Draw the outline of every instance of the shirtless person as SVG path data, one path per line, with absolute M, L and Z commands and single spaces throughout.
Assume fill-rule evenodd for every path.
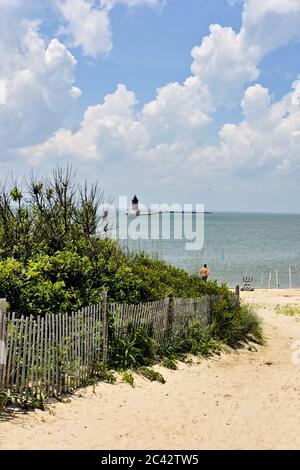
M 205 263 L 203 267 L 200 271 L 200 276 L 204 282 L 206 282 L 208 277 L 210 273 L 208 269 L 206 264 Z

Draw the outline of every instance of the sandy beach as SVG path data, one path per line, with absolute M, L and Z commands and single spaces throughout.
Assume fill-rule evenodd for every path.
M 242 293 L 243 300 L 256 305 L 258 314 L 263 318 L 267 345 L 229 353 L 209 360 L 195 359 L 192 365 L 180 364 L 177 372 L 158 367 L 168 382 L 164 385 L 149 382 L 137 376 L 135 388 L 121 382 L 113 385 L 100 383 L 93 392 L 92 387 L 78 391 L 70 400 L 63 403 L 52 403 L 46 412 L 38 411 L 0 417 L 0 449 L 296 449 L 300 447 L 300 366 L 292 363 L 293 342 L 300 339 L 300 316 L 288 317 L 275 312 L 276 305 L 300 305 L 300 290 L 258 290 L 252 293 Z

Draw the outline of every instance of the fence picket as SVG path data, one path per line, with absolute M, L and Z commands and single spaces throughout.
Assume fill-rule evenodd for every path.
M 13 343 L 15 335 L 14 336 L 15 320 L 15 314 L 13 311 L 11 318 L 8 315 L 8 324 L 7 329 L 8 327 L 7 340 L 7 347 L 8 351 L 7 356 L 7 363 L 6 376 L 4 386 L 9 387 L 10 383 L 11 369 L 12 361 L 13 347 Z
M 16 393 L 19 393 L 20 391 L 20 381 L 21 361 L 22 353 L 23 339 L 22 335 L 23 333 L 24 319 L 22 316 L 20 322 L 19 338 L 19 342 L 17 350 L 17 355 L 16 374 Z M 17 346 L 17 341 L 16 344 Z
M 34 335 L 35 323 L 34 319 L 31 315 L 29 322 L 29 340 L 27 343 L 27 353 L 26 366 L 27 364 L 26 373 L 25 384 L 24 384 L 26 396 L 26 400 L 28 400 L 30 394 L 32 397 L 32 391 L 31 387 L 32 381 L 32 375 L 33 365 L 32 358 L 34 358 L 35 348 L 35 333 Z
M 44 356 L 44 348 L 45 328 L 45 320 L 46 319 L 42 318 L 40 328 L 40 357 L 39 384 L 39 395 L 41 399 L 44 395 L 45 383 L 45 379 Z
M 106 365 L 108 358 L 108 319 L 107 300 L 107 293 L 103 294 L 102 303 L 103 326 L 103 361 Z
M 21 361 L 22 369 L 21 378 L 20 395 L 22 396 L 25 386 L 26 379 L 27 365 L 27 352 L 28 334 L 29 320 L 27 316 L 25 320 L 24 340 L 23 346 L 22 363 Z

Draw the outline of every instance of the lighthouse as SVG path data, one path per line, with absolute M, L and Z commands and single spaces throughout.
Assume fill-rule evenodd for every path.
M 131 212 L 137 215 L 140 213 L 139 207 L 138 203 L 139 205 L 139 200 L 135 194 L 132 200 L 132 208 Z

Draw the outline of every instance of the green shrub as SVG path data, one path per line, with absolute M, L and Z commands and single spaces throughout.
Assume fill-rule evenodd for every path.
M 124 372 L 123 372 L 122 376 L 122 380 L 126 383 L 127 383 L 133 387 L 134 387 L 134 378 L 131 372 L 130 371 L 126 371 Z
M 220 352 L 220 344 L 212 335 L 211 329 L 204 326 L 202 322 L 193 322 L 187 329 L 183 329 L 176 332 L 170 337 L 160 352 L 161 356 L 165 356 L 171 359 L 185 359 L 186 355 L 190 353 L 196 355 L 206 356 L 207 357 Z
M 158 260 L 153 260 L 144 254 L 138 255 L 125 255 L 120 249 L 116 242 L 106 240 L 96 241 L 92 251 L 82 239 L 78 244 L 72 247 L 68 247 L 51 255 L 43 253 L 37 254 L 24 263 L 10 258 L 0 261 L 0 297 L 6 297 L 11 309 L 20 315 L 35 315 L 50 313 L 54 314 L 75 311 L 89 305 L 100 303 L 103 290 L 107 291 L 109 302 L 136 303 L 156 301 L 169 296 L 186 298 L 218 293 L 221 288 L 214 283 L 204 283 L 197 277 L 189 274 L 183 270 L 167 264 Z
M 18 261 L 14 259 L 9 258 L 1 262 L 0 263 L 0 298 L 6 298 L 9 304 L 11 309 L 17 311 L 21 311 L 24 303 L 23 296 L 24 289 L 23 278 L 23 269 L 22 264 Z
M 90 382 L 94 383 L 102 381 L 103 382 L 114 383 L 116 382 L 116 378 L 111 370 L 106 365 L 101 362 L 94 364 L 92 378 Z
M 253 341 L 259 344 L 263 344 L 264 342 L 262 327 L 262 322 L 249 305 L 239 303 L 234 304 L 224 297 L 215 303 L 213 307 L 211 332 L 213 336 L 231 347 L 235 348 L 240 346 L 247 341 Z
M 4 410 L 5 408 L 13 403 L 13 399 L 7 391 L 3 390 L 0 389 L 0 415 Z
M 149 380 L 153 382 L 156 381 L 165 385 L 166 381 L 163 376 L 159 373 L 148 367 L 140 367 L 138 370 L 139 373 Z
M 142 329 L 135 329 L 130 323 L 127 330 L 127 335 L 125 339 L 115 338 L 113 332 L 111 332 L 110 347 L 109 363 L 112 368 L 119 370 L 135 369 L 141 366 L 146 366 L 151 365 L 154 363 L 156 356 L 156 344 L 154 339 Z
M 174 360 L 170 358 L 164 358 L 162 362 L 162 366 L 169 369 L 173 370 L 177 370 L 177 366 L 175 360 Z
M 184 270 L 168 264 L 166 262 L 152 258 L 144 253 L 137 255 L 130 255 L 129 262 L 132 272 L 141 282 L 139 288 L 139 301 L 149 302 L 164 298 L 166 296 L 181 298 L 195 298 L 207 294 L 212 294 L 217 293 L 219 288 L 216 283 L 212 282 L 205 283 L 197 276 L 189 274 Z

